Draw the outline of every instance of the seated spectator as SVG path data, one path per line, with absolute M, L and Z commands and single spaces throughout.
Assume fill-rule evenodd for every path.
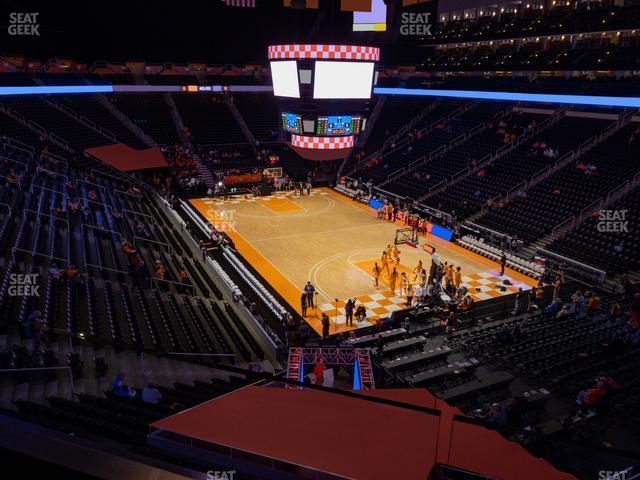
M 131 398 L 135 397 L 136 393 L 134 389 L 130 388 L 125 381 L 125 377 L 124 373 L 119 373 L 116 378 L 112 384 L 111 391 L 115 395 L 121 397 Z
M 149 382 L 146 387 L 142 390 L 141 394 L 141 398 L 142 402 L 152 404 L 158 404 L 162 399 L 162 395 L 160 391 Z
M 49 272 L 49 276 L 55 281 L 59 281 L 62 277 L 64 273 L 64 270 L 59 268 L 55 262 L 52 262 L 48 271 Z
M 160 260 L 156 260 L 155 262 L 154 273 L 155 278 L 159 280 L 164 280 L 166 272 L 165 268 Z
M 75 287 L 79 285 L 80 281 L 80 274 L 77 268 L 74 264 L 71 264 L 67 270 L 66 274 L 68 279 L 70 287 Z

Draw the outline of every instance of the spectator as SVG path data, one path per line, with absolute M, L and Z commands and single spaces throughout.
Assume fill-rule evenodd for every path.
M 111 392 L 115 395 L 120 397 L 133 398 L 136 394 L 135 390 L 131 388 L 127 385 L 125 381 L 125 377 L 124 373 L 119 373 L 113 383 L 111 388 Z
M 594 316 L 600 305 L 601 299 L 598 295 L 593 295 L 589 300 L 587 305 L 588 315 L 590 318 Z
M 162 399 L 162 395 L 160 391 L 149 382 L 146 387 L 142 390 L 141 397 L 142 402 L 150 404 L 158 404 Z
M 322 325 L 322 337 L 326 339 L 327 338 L 329 337 L 330 331 L 330 322 L 329 318 L 327 314 L 323 312 L 322 315 L 321 321 Z

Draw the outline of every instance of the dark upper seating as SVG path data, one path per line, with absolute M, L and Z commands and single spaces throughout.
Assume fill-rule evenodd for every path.
M 266 94 L 258 94 L 238 95 L 234 96 L 233 100 L 255 138 L 260 142 L 272 142 L 277 139 L 277 135 L 280 121 L 280 109 L 274 96 L 270 93 Z
M 636 189 L 612 205 L 608 206 L 607 209 L 624 216 L 626 220 L 612 214 L 611 220 L 605 222 L 598 217 L 590 218 L 576 229 L 545 247 L 549 250 L 603 270 L 610 274 L 620 273 L 629 270 L 637 269 L 640 264 L 640 223 L 634 220 L 634 212 L 640 211 L 640 190 Z M 618 252 L 614 247 L 623 245 L 622 251 Z M 611 225 L 608 232 L 606 223 Z M 617 158 L 611 160 L 615 162 Z
M 509 105 L 499 102 L 483 102 L 460 117 L 466 120 L 476 122 L 474 127 L 482 126 L 484 130 L 462 143 L 452 148 L 442 156 L 428 162 L 413 171 L 394 180 L 386 186 L 388 191 L 416 198 L 426 193 L 428 189 L 466 168 L 471 166 L 472 161 L 479 161 L 488 155 L 493 153 L 504 144 L 503 138 L 505 134 L 498 134 L 498 121 L 493 117 L 503 114 L 507 109 Z M 523 126 L 529 123 L 534 116 L 518 114 L 509 116 L 505 121 Z M 514 129 L 522 128 L 514 125 Z
M 443 100 L 427 115 L 417 123 L 411 131 L 407 133 L 407 142 L 400 138 L 396 144 L 391 144 L 387 150 L 376 156 L 378 161 L 368 161 L 361 170 L 353 174 L 366 180 L 371 179 L 376 183 L 382 182 L 386 176 L 444 145 L 467 131 L 479 122 L 472 120 L 466 120 L 462 118 L 446 119 L 449 115 L 470 102 L 459 100 Z M 419 130 L 429 129 L 424 135 L 418 134 Z
M 196 95 L 186 93 L 184 94 L 177 94 L 173 96 L 185 126 L 190 132 L 193 143 L 197 145 L 214 145 L 247 143 L 245 138 L 230 111 L 220 95 L 210 95 L 206 94 Z
M 548 158 L 543 155 L 543 149 L 535 146 L 543 142 L 558 152 L 558 158 L 575 148 L 588 139 L 599 133 L 610 124 L 610 121 L 595 119 L 565 117 L 527 142 L 503 156 L 491 165 L 483 169 L 484 176 L 473 174 L 442 192 L 426 200 L 427 204 L 450 212 L 455 211 L 460 216 L 466 216 L 480 208 L 487 200 L 503 195 L 523 181 L 528 179 L 543 168 L 555 162 L 556 158 Z
M 522 17 L 516 13 L 504 14 L 499 17 L 491 16 L 492 9 L 486 9 L 484 15 L 472 20 L 459 17 L 440 24 L 434 39 L 440 42 L 477 41 L 504 38 L 514 38 L 524 36 L 534 37 L 569 33 L 590 32 L 606 30 L 621 30 L 627 28 L 634 28 L 640 20 L 640 9 L 634 6 L 624 7 L 607 3 L 597 4 L 578 4 L 575 10 L 571 10 L 555 5 L 550 13 L 546 10 L 527 10 Z
M 20 97 L 6 97 L 2 99 L 2 102 L 28 119 L 40 125 L 50 132 L 55 134 L 64 140 L 68 142 L 71 146 L 81 150 L 92 147 L 104 145 L 112 143 L 108 138 L 103 136 L 99 133 L 60 111 L 54 107 L 46 104 L 42 98 L 29 96 L 27 97 L 22 96 Z
M 479 219 L 478 223 L 498 231 L 512 235 L 516 234 L 526 242 L 530 242 L 550 232 L 552 228 L 585 208 L 632 176 L 640 170 L 636 157 L 640 152 L 637 142 L 628 143 L 630 132 L 637 127 L 630 125 L 606 140 L 581 157 L 577 161 L 566 166 L 527 191 L 525 199 L 516 198 L 504 208 L 494 208 L 486 215 Z M 588 175 L 584 167 L 591 164 L 597 168 L 596 175 Z
M 179 143 L 179 137 L 168 107 L 163 96 L 158 94 L 131 94 L 115 95 L 108 95 L 109 100 L 135 123 L 139 127 L 153 138 L 158 144 L 165 145 L 173 145 Z
M 98 126 L 104 128 L 115 135 L 119 141 L 137 149 L 147 148 L 145 144 L 124 125 L 116 118 L 92 95 L 67 95 L 56 97 L 58 101 L 77 113 L 82 116 L 93 122 Z

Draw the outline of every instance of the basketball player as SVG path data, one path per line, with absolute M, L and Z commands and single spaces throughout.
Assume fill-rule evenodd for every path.
M 387 276 L 389 273 L 389 266 L 387 258 L 388 257 L 387 252 L 385 249 L 382 254 L 381 260 L 382 268 L 386 270 L 387 272 Z
M 402 272 L 401 275 L 401 284 L 400 289 L 401 287 L 400 294 L 404 296 L 407 292 L 408 282 L 408 280 L 406 272 Z
M 458 290 L 461 286 L 461 268 L 462 267 L 458 266 L 455 271 L 454 276 L 454 284 Z
M 389 285 L 392 292 L 395 296 L 395 288 L 397 280 L 398 274 L 396 269 L 395 266 L 389 276 Z
M 413 278 L 412 283 L 415 283 L 418 278 L 422 272 L 424 268 L 421 260 L 419 260 L 417 265 L 416 266 L 413 270 L 413 274 L 414 274 Z
M 400 263 L 400 256 L 399 258 L 400 252 L 396 245 L 393 248 L 393 255 L 394 261 L 396 266 L 399 267 Z
M 376 289 L 380 288 L 379 287 L 379 280 L 381 272 L 381 268 L 379 266 L 377 262 L 374 263 L 373 271 L 373 275 Z
M 427 283 L 427 274 L 426 269 L 422 269 L 421 273 L 420 274 L 420 284 L 424 289 Z

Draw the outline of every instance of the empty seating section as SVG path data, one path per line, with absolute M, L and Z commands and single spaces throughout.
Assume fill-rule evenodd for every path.
M 162 398 L 157 404 L 146 403 L 141 400 L 141 391 L 137 390 L 135 398 L 120 397 L 107 390 L 105 398 L 83 393 L 77 395 L 77 401 L 56 396 L 48 396 L 45 404 L 22 399 L 16 402 L 17 411 L 1 409 L 0 414 L 8 415 L 23 420 L 40 424 L 44 426 L 83 438 L 103 438 L 129 445 L 146 445 L 146 438 L 151 423 L 171 415 L 242 387 L 248 381 L 237 377 L 230 377 L 230 380 L 213 379 L 209 382 L 197 381 L 192 384 L 176 382 L 172 388 L 158 385 L 152 385 L 160 391 Z
M 632 124 L 608 138 L 578 159 L 542 181 L 526 192 L 526 197 L 518 198 L 502 208 L 495 208 L 481 218 L 477 223 L 510 235 L 517 234 L 523 241 L 530 242 L 550 232 L 553 227 L 576 214 L 635 174 L 640 170 L 637 159 L 640 154 L 640 142 L 627 142 L 631 131 L 636 127 Z M 596 167 L 595 173 L 591 173 L 591 167 Z
M 128 192 L 128 181 L 90 171 L 91 163 L 84 168 L 73 168 L 61 161 L 40 161 L 38 170 L 31 155 L 5 146 L 1 153 L 4 160 L 0 167 L 0 176 L 17 178 L 19 182 L 2 189 L 0 212 L 0 241 L 5 252 L 16 248 L 14 261 L 6 262 L 0 272 L 0 309 L 3 319 L 12 319 L 0 330 L 17 333 L 28 315 L 39 309 L 51 327 L 98 342 L 126 348 L 166 351 L 237 354 L 240 362 L 264 358 L 264 352 L 242 320 L 229 305 L 218 305 L 221 294 L 205 268 L 192 260 L 191 249 L 149 192 L 138 194 Z M 39 273 L 42 294 L 38 297 L 14 297 L 6 292 L 11 273 Z M 75 265 L 88 276 L 78 283 L 56 279 L 49 273 L 57 268 L 67 269 L 70 265 Z M 136 275 L 130 266 L 131 257 L 123 250 L 123 242 L 132 242 L 144 265 Z M 153 288 L 148 288 L 157 261 L 164 265 L 166 282 L 153 280 Z M 184 269 L 189 284 L 179 283 L 179 272 Z
M 576 148 L 583 142 L 604 130 L 612 122 L 605 120 L 586 118 L 564 117 L 523 144 L 454 185 L 426 200 L 427 204 L 449 212 L 455 211 L 457 215 L 464 217 L 477 210 L 490 199 L 503 195 L 544 168 L 554 163 L 558 158 Z M 558 152 L 550 157 L 543 154 L 546 147 Z
M 278 104 L 273 95 L 269 94 L 259 94 L 237 95 L 233 97 L 233 100 L 255 138 L 260 142 L 274 142 L 277 138 L 280 119 L 280 110 Z
M 99 102 L 96 97 L 89 95 L 67 95 L 69 96 L 56 97 L 58 101 L 68 107 L 79 115 L 84 117 L 93 122 L 98 126 L 104 128 L 116 136 L 117 140 L 130 146 L 139 149 L 146 148 L 146 145 L 134 134 L 118 119 Z
M 66 153 L 64 149 L 48 141 L 45 136 L 20 123 L 15 119 L 0 112 L 0 138 L 8 138 L 21 142 L 27 146 L 35 148 L 38 152 L 42 152 L 46 148 L 47 153 L 58 154 Z
M 545 247 L 549 250 L 603 270 L 610 274 L 620 273 L 629 270 L 637 270 L 640 264 L 640 222 L 634 220 L 634 216 L 640 209 L 640 190 L 637 189 L 606 208 L 612 212 L 606 221 L 597 217 L 590 218 L 574 230 Z M 615 247 L 621 244 L 623 248 L 618 252 Z M 616 158 L 611 156 L 611 161 L 616 162 Z
M 428 100 L 408 98 L 401 96 L 388 96 L 376 121 L 371 132 L 365 149 L 367 153 L 371 153 L 378 149 L 384 142 L 410 121 L 414 117 L 419 114 L 431 104 L 433 100 Z
M 613 370 L 626 365 L 638 351 L 637 345 L 627 343 L 630 329 L 626 323 L 626 315 L 614 317 L 609 313 L 614 303 L 619 305 L 623 313 L 628 313 L 631 306 L 631 298 L 615 295 L 604 299 L 597 314 L 592 317 L 586 317 L 583 312 L 559 318 L 539 313 L 522 320 L 509 320 L 506 324 L 464 333 L 456 337 L 456 345 L 486 361 L 501 365 L 549 387 L 576 396 L 578 390 L 602 371 L 612 376 Z M 518 327 L 515 337 L 513 328 L 517 323 Z
M 234 117 L 220 95 L 194 94 L 175 94 L 173 96 L 185 126 L 190 132 L 192 140 L 196 145 L 208 145 L 239 144 L 247 142 Z
M 158 144 L 165 145 L 174 145 L 179 143 L 179 139 L 178 134 L 167 104 L 163 96 L 156 94 L 131 94 L 115 95 L 108 95 L 109 100 L 131 120 L 139 127 L 153 138 Z
M 387 184 L 386 189 L 394 193 L 416 198 L 426 193 L 428 189 L 466 168 L 471 166 L 473 160 L 478 161 L 493 153 L 504 144 L 502 135 L 496 132 L 500 129 L 493 119 L 496 115 L 500 116 L 509 108 L 509 104 L 498 102 L 483 102 L 461 115 L 461 119 L 471 122 L 476 122 L 474 126 L 484 124 L 484 129 L 467 140 L 450 149 L 443 156 L 439 156 Z M 517 121 L 521 123 L 527 120 L 521 115 L 516 115 Z
M 56 135 L 69 143 L 69 145 L 81 150 L 87 148 L 109 144 L 111 141 L 99 133 L 60 111 L 54 107 L 47 104 L 43 98 L 31 97 L 6 97 L 1 101 L 6 105 L 22 115 L 26 118 L 36 122 L 50 132 Z
M 392 144 L 388 150 L 368 161 L 362 170 L 356 172 L 354 176 L 359 176 L 366 180 L 371 179 L 376 183 L 384 180 L 388 175 L 446 144 L 471 128 L 478 123 L 472 120 L 468 121 L 457 118 L 446 120 L 446 118 L 456 110 L 462 107 L 469 102 L 457 100 L 444 100 L 435 106 L 433 110 L 415 125 L 411 132 L 407 132 L 407 139 L 398 139 L 397 143 Z M 421 129 L 427 129 L 426 133 L 422 134 L 418 133 Z

